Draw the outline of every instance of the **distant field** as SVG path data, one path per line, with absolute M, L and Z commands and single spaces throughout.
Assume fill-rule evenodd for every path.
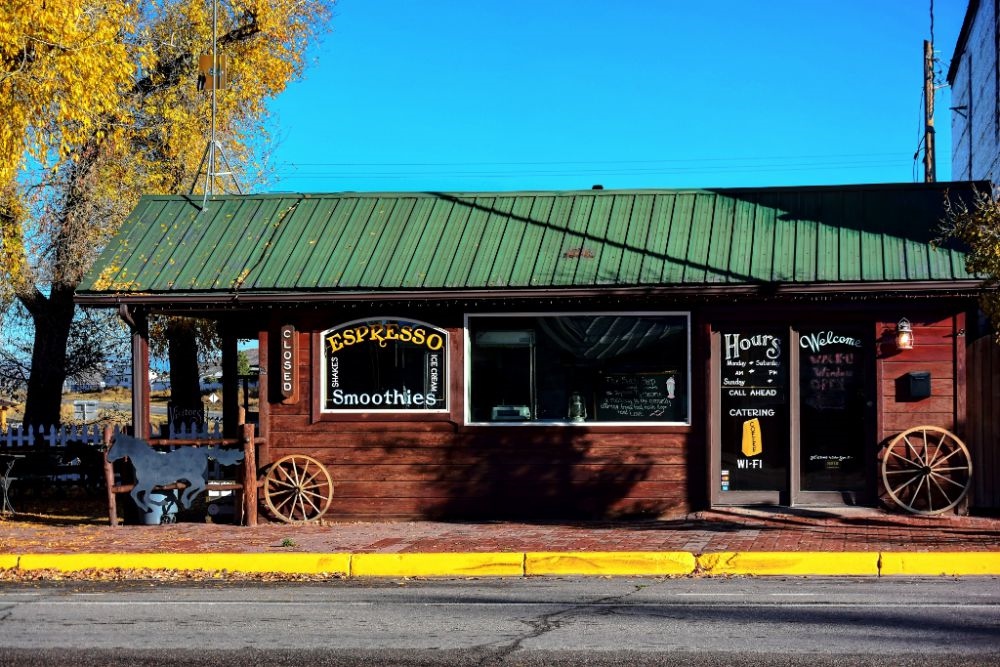
M 131 418 L 131 407 L 132 393 L 130 388 L 114 387 L 99 391 L 81 392 L 68 392 L 63 394 L 61 410 L 62 424 L 75 424 L 80 422 L 74 418 L 74 401 L 98 401 L 98 422 L 128 423 Z M 169 391 L 157 390 L 151 392 L 150 400 L 153 411 L 150 422 L 155 426 L 166 422 L 166 406 L 170 397 Z M 7 411 L 7 423 L 18 424 L 23 420 L 23 404 L 19 404 Z M 251 410 L 257 410 L 258 400 L 255 391 L 251 391 L 249 405 Z M 214 392 L 220 399 L 215 405 L 221 406 L 223 391 L 218 390 L 202 392 L 205 397 Z M 242 405 L 243 397 L 240 389 L 240 401 Z M 210 407 L 206 397 L 206 407 Z

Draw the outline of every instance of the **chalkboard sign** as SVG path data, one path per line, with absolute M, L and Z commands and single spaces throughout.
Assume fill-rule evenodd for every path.
M 721 444 L 721 491 L 766 491 L 782 489 L 787 472 L 787 455 L 789 443 L 789 413 L 787 399 L 787 360 L 785 338 L 781 333 L 762 330 L 736 330 L 721 333 L 722 350 L 721 367 L 721 408 L 719 420 Z
M 675 421 L 680 419 L 682 389 L 677 371 L 664 371 L 645 373 L 626 373 L 604 374 L 600 376 L 597 399 L 597 417 L 599 421 Z

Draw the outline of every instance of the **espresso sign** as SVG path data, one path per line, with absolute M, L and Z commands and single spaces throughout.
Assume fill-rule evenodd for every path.
M 447 364 L 448 332 L 421 322 L 399 319 L 370 319 L 346 323 L 321 333 L 324 369 L 323 410 L 330 411 L 416 411 L 446 409 Z
M 288 404 L 296 402 L 298 387 L 297 367 L 298 361 L 298 337 L 294 326 L 290 325 L 281 326 L 279 335 L 280 347 L 280 394 L 282 398 L 282 402 Z

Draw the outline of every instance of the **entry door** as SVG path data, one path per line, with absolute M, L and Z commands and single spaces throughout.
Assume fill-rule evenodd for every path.
M 713 383 L 716 388 L 713 401 L 712 502 L 719 505 L 771 504 L 850 504 L 871 502 L 874 497 L 874 467 L 873 339 L 860 328 L 787 328 L 721 327 L 713 336 Z
M 870 371 L 873 361 L 871 336 L 855 328 L 799 329 L 798 334 L 798 388 L 796 441 L 793 451 L 793 503 L 854 503 L 868 500 L 874 459 L 871 430 L 873 407 Z
M 789 331 L 769 328 L 734 327 L 721 329 L 714 338 L 715 384 L 718 389 L 714 411 L 717 415 L 713 452 L 714 502 L 733 505 L 742 504 L 788 502 L 790 432 Z

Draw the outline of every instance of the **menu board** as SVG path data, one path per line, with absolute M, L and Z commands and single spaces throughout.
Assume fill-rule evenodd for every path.
M 604 374 L 600 376 L 597 400 L 597 418 L 601 421 L 675 421 L 681 419 L 681 402 L 679 395 L 682 391 L 677 371 L 663 371 L 665 372 Z
M 788 380 L 786 338 L 779 333 L 759 330 L 722 331 L 721 380 L 721 491 L 757 490 L 780 490 L 786 477 L 789 440 Z

